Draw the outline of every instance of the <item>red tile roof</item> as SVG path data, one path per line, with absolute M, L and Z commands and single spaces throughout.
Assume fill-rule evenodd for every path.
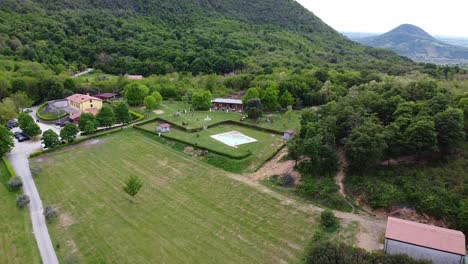
M 90 108 L 83 111 L 91 114 L 95 116 L 96 116 L 99 110 L 95 108 Z
M 295 133 L 293 130 L 289 130 L 285 131 L 285 133 L 292 135 Z
M 114 97 L 118 94 L 112 93 L 99 93 L 101 94 L 97 94 L 93 96 L 101 99 L 109 99 Z
M 139 80 L 143 79 L 143 76 L 141 75 L 128 75 L 128 79 L 133 80 Z
M 171 125 L 167 123 L 163 123 L 159 125 L 159 127 L 164 128 L 170 128 L 171 126 Z
M 75 94 L 65 98 L 69 101 L 76 102 L 74 103 L 79 103 L 84 102 L 90 100 L 97 100 L 101 101 L 101 99 L 88 95 L 80 94 Z
M 69 116 L 69 119 L 72 120 L 76 120 L 80 117 L 81 113 L 79 112 L 74 114 L 73 114 Z
M 390 217 L 388 219 L 385 237 L 386 238 L 420 246 L 431 248 L 436 250 L 454 253 L 460 255 L 466 255 L 465 238 L 464 234 L 459 231 L 433 226 Z

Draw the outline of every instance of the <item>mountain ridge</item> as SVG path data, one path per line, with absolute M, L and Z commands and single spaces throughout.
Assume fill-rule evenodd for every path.
M 373 47 L 387 49 L 394 51 L 401 55 L 408 57 L 416 61 L 443 64 L 468 64 L 468 48 L 449 44 L 437 39 L 419 27 L 409 24 L 403 24 L 390 31 L 380 35 L 362 38 L 354 40 L 362 44 Z

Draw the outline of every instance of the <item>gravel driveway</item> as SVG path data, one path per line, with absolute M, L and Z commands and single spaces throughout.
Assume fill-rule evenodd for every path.
M 43 207 L 39 194 L 31 174 L 28 157 L 32 153 L 41 150 L 41 140 L 32 140 L 19 143 L 15 138 L 15 146 L 7 156 L 7 158 L 17 175 L 21 177 L 23 181 L 23 192 L 29 196 L 31 201 L 29 205 L 30 214 L 33 228 L 33 232 L 38 246 L 43 263 L 50 264 L 55 264 L 59 263 L 52 243 L 49 234 L 45 218 L 42 213 Z M 53 125 L 38 123 L 42 131 L 52 129 L 59 134 L 60 129 Z M 36 121 L 34 108 L 31 114 Z M 14 128 L 12 132 L 20 131 L 20 128 Z

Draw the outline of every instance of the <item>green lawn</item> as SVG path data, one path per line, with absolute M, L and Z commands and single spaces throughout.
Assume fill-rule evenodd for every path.
M 38 251 L 34 237 L 32 233 L 32 227 L 29 214 L 27 209 L 18 209 L 15 204 L 16 194 L 8 191 L 7 187 L 7 183 L 10 176 L 3 162 L 0 159 L 0 245 L 0 263 L 16 263 L 20 264 L 27 263 L 41 263 Z
M 146 114 L 148 120 L 149 119 L 159 117 L 180 125 L 181 125 L 185 122 L 189 124 L 184 127 L 191 128 L 198 128 L 227 120 L 239 121 L 241 117 L 246 114 L 234 112 L 227 113 L 223 112 L 195 111 L 185 114 L 183 113 L 184 109 L 189 109 L 183 102 L 177 101 L 163 101 L 157 110 L 163 110 L 163 114 L 158 115 L 153 111 L 145 111 L 142 107 L 132 108 L 132 109 Z M 283 113 L 273 113 L 273 122 L 267 122 L 265 117 L 261 118 L 258 122 L 248 119 L 243 122 L 280 131 L 293 129 L 291 130 L 299 131 L 300 127 L 300 118 L 301 116 L 299 112 L 295 111 L 293 116 L 289 118 L 285 117 Z M 212 121 L 203 121 L 208 116 Z M 177 112 L 182 114 L 179 116 L 173 116 Z
M 168 137 L 181 140 L 197 145 L 197 146 L 209 148 L 221 152 L 236 156 L 248 155 L 250 152 L 253 157 L 249 157 L 254 163 L 262 163 L 281 147 L 286 141 L 279 135 L 273 134 L 257 130 L 236 125 L 221 125 L 198 132 L 192 133 L 173 128 L 172 128 L 170 132 L 164 134 Z M 256 142 L 240 145 L 237 148 L 231 147 L 211 137 L 213 135 L 227 132 L 236 131 L 253 138 L 257 140 Z M 141 127 L 150 131 L 155 131 L 156 123 L 149 123 Z
M 317 228 L 315 215 L 305 213 L 287 205 L 271 196 L 230 178 L 224 171 L 199 161 L 156 141 L 152 137 L 135 130 L 127 129 L 122 132 L 111 135 L 51 154 L 35 158 L 31 162 L 34 171 L 40 171 L 34 176 L 45 204 L 54 204 L 60 209 L 61 217 L 48 226 L 55 245 L 59 245 L 57 252 L 62 263 L 66 258 L 78 260 L 82 263 L 275 263 L 298 262 L 303 255 L 303 251 Z M 122 190 L 123 182 L 130 175 L 138 175 L 145 183 L 135 202 L 131 202 Z

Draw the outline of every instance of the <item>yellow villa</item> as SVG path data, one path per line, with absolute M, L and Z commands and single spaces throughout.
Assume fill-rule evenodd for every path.
M 103 102 L 101 99 L 89 95 L 89 94 L 85 95 L 81 94 L 75 94 L 66 98 L 70 107 L 74 108 L 82 112 L 89 109 L 94 109 L 98 110 L 102 108 Z

